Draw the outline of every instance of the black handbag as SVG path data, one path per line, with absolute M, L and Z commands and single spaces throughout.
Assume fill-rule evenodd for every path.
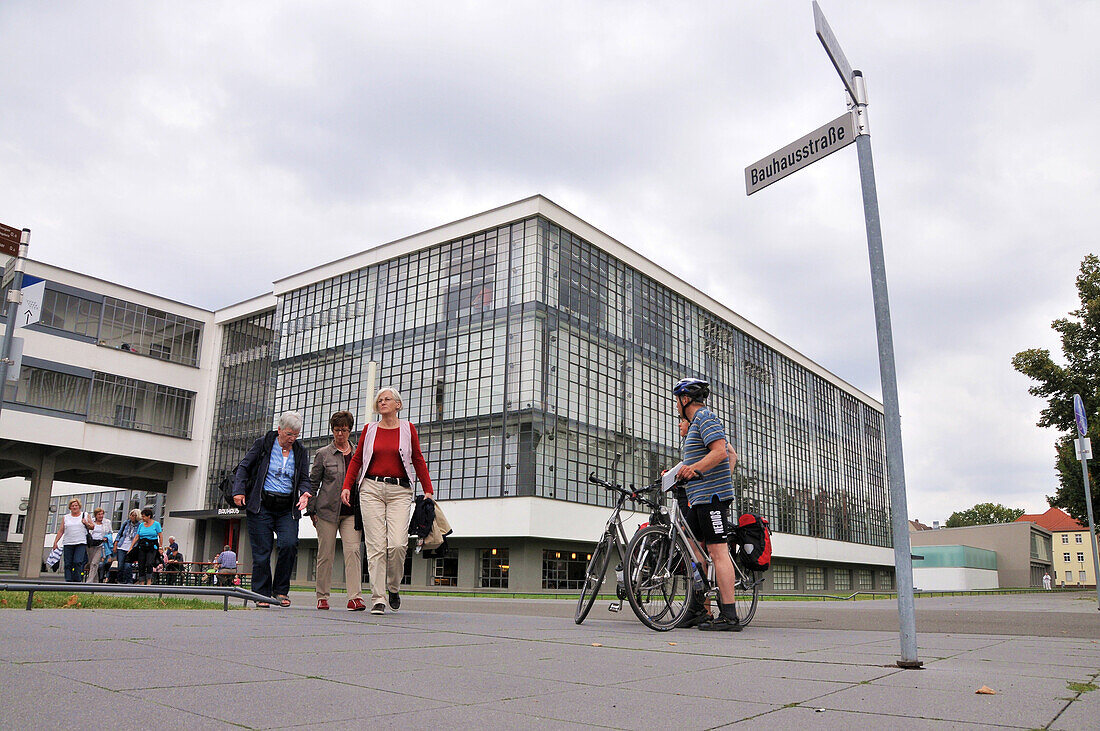
M 91 530 L 86 528 L 86 545 L 91 547 L 102 545 L 106 539 L 94 539 L 93 535 Z
M 262 491 L 261 498 L 261 502 L 264 509 L 271 513 L 281 513 L 289 511 L 294 505 L 294 501 L 291 494 L 274 493 L 266 491 Z

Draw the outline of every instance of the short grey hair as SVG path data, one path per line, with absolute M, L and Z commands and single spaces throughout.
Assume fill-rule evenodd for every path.
M 303 425 L 303 417 L 299 412 L 293 411 L 286 411 L 279 416 L 278 429 L 287 429 L 301 433 Z
M 398 403 L 398 411 L 403 407 L 403 398 L 397 389 L 391 386 L 384 386 L 375 395 L 373 404 L 376 408 L 379 400 L 383 393 L 390 392 Z

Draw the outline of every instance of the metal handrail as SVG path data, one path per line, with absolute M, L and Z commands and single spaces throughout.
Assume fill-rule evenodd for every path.
M 274 601 L 271 598 L 237 586 L 224 587 L 208 586 L 204 587 L 101 584 L 75 584 L 71 582 L 47 582 L 27 580 L 0 580 L 0 591 L 27 591 L 28 595 L 26 610 L 31 611 L 35 592 L 105 593 L 116 594 L 123 593 L 145 595 L 212 596 L 220 595 L 224 597 L 223 611 L 228 611 L 230 598 L 242 599 L 245 607 L 250 599 L 253 603 Z

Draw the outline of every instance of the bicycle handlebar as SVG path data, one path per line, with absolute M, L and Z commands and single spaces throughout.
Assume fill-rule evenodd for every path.
M 640 489 L 633 489 L 629 490 L 619 485 L 610 483 L 596 476 L 595 472 L 591 472 L 589 476 L 588 481 L 592 484 L 600 485 L 606 489 L 619 492 L 636 502 L 643 502 L 652 507 L 658 507 L 657 501 L 651 498 L 645 496 L 640 493 L 652 490 L 655 486 L 659 485 L 660 481 L 649 485 Z

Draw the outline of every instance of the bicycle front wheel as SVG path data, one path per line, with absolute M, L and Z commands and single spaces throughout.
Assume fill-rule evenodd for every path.
M 628 546 L 624 572 L 627 597 L 633 610 L 643 624 L 657 631 L 666 631 L 675 628 L 687 612 L 692 590 L 690 560 L 680 542 L 674 539 L 669 526 L 651 526 L 636 533 Z
M 577 625 L 581 624 L 588 615 L 595 601 L 604 579 L 609 561 L 611 550 L 611 537 L 605 534 L 594 550 L 587 565 L 580 596 L 576 607 L 574 620 Z

